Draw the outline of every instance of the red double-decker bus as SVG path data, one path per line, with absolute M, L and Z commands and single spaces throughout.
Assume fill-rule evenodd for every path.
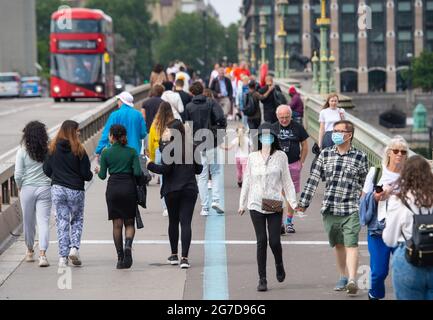
M 114 63 L 113 59 L 114 47 L 112 19 L 100 10 L 80 8 L 65 8 L 53 13 L 51 23 L 50 45 L 51 61 L 51 95 L 57 103 L 62 99 L 72 101 L 78 98 L 97 98 L 105 100 L 115 95 L 114 80 Z

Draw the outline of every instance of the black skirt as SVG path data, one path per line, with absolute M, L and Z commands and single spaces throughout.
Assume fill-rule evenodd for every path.
M 135 218 L 136 214 L 137 206 L 137 195 L 135 178 L 130 174 L 114 174 L 109 177 L 107 186 L 106 195 L 106 199 L 108 210 L 108 220 L 119 219 L 128 219 Z

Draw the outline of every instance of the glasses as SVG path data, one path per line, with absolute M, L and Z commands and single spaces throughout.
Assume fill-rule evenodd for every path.
M 392 149 L 392 152 L 396 155 L 399 153 L 401 153 L 401 155 L 405 155 L 407 154 L 407 150 L 404 150 Z
M 353 131 L 341 130 L 333 130 L 333 133 L 350 133 Z

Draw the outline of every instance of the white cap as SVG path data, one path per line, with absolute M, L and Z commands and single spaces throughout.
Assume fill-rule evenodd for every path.
M 121 100 L 122 102 L 123 103 L 129 106 L 134 107 L 134 103 L 133 102 L 134 98 L 133 97 L 129 92 L 125 91 L 124 91 L 118 95 L 117 98 Z

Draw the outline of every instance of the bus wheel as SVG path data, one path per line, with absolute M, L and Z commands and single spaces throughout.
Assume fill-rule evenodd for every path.
M 69 99 L 71 102 L 75 102 L 75 98 L 71 98 Z
M 54 101 L 57 103 L 61 102 L 61 99 L 59 98 L 54 98 Z

